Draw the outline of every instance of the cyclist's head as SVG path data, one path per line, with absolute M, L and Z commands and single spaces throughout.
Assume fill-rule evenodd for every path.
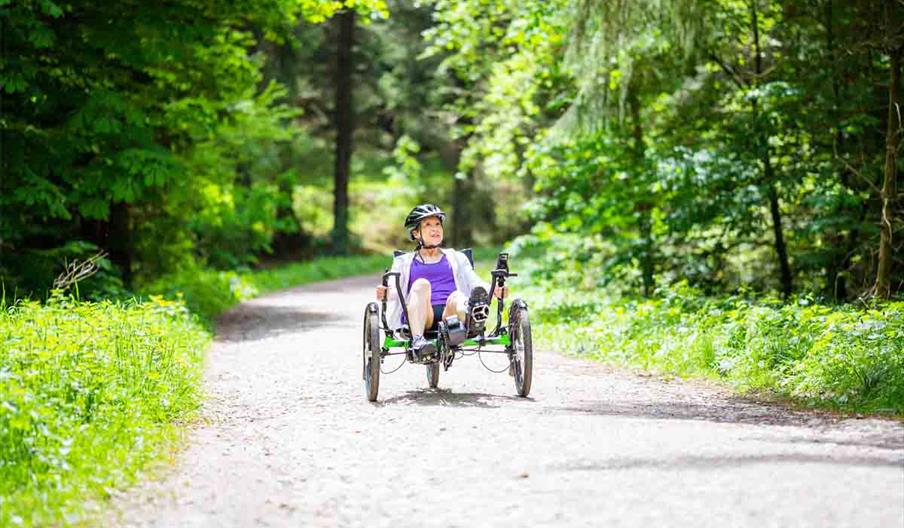
M 442 239 L 442 226 L 446 215 L 439 207 L 434 204 L 427 203 L 416 206 L 408 215 L 405 220 L 405 228 L 408 233 L 410 240 L 415 241 L 420 240 L 423 246 L 423 237 L 421 231 L 422 222 L 426 222 L 426 227 L 433 225 L 428 220 L 432 218 L 438 220 L 439 232 L 439 242 L 429 245 L 437 245 Z

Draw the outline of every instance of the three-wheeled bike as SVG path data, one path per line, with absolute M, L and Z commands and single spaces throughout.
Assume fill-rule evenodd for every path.
M 490 311 L 490 304 L 471 304 L 465 322 L 450 316 L 436 324 L 436 329 L 425 333 L 425 338 L 433 341 L 436 353 L 423 358 L 411 353 L 411 333 L 407 326 L 393 330 L 386 320 L 387 296 L 380 303 L 372 302 L 368 304 L 364 313 L 362 359 L 365 392 L 369 401 L 376 401 L 379 389 L 380 375 L 394 372 L 407 362 L 425 366 L 429 388 L 437 388 L 441 369 L 448 370 L 455 360 L 476 354 L 484 367 L 496 373 L 507 372 L 513 377 L 517 394 L 525 398 L 530 393 L 532 374 L 532 343 L 527 303 L 517 298 L 511 301 L 506 321 L 503 325 L 505 298 L 496 298 L 496 326 L 487 332 L 487 321 Z M 506 279 L 518 275 L 509 271 L 508 253 L 499 253 L 493 272 L 490 293 L 505 285 Z M 387 271 L 382 275 L 382 285 L 387 288 L 392 277 L 406 322 L 408 319 L 408 309 L 400 283 L 400 273 Z M 482 354 L 498 354 L 508 357 L 508 366 L 500 370 L 491 369 L 483 360 Z M 386 358 L 399 355 L 403 358 L 393 371 L 383 371 Z M 465 248 L 464 252 L 473 266 L 472 251 Z

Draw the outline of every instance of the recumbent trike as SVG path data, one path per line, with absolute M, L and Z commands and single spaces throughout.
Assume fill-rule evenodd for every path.
M 424 337 L 433 341 L 437 353 L 424 357 L 410 355 L 411 336 L 407 325 L 393 332 L 386 320 L 387 294 L 380 304 L 372 302 L 367 305 L 364 316 L 362 357 L 365 388 L 368 400 L 377 401 L 380 376 L 385 358 L 392 356 L 404 356 L 397 368 L 384 374 L 395 372 L 407 361 L 425 366 L 429 387 L 437 388 L 441 368 L 447 370 L 456 359 L 476 354 L 484 367 L 493 372 L 508 372 L 514 379 L 517 395 L 527 397 L 531 388 L 532 368 L 532 343 L 527 303 L 517 298 L 511 302 L 506 325 L 502 324 L 505 298 L 496 298 L 496 326 L 487 334 L 487 320 L 496 286 L 505 286 L 506 278 L 518 276 L 508 270 L 508 253 L 500 253 L 493 271 L 489 302 L 469 306 L 466 322 L 452 316 L 438 322 L 435 330 L 427 331 Z M 406 322 L 408 319 L 408 309 L 400 283 L 400 273 L 386 271 L 382 277 L 382 285 L 387 288 L 392 277 Z M 509 358 L 509 366 L 502 370 L 493 370 L 483 362 L 482 353 L 503 354 Z M 464 252 L 473 266 L 473 257 L 470 248 Z M 395 251 L 395 257 L 403 252 Z

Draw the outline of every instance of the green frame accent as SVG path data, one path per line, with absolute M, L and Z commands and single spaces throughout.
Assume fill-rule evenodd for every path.
M 395 348 L 400 347 L 407 348 L 409 341 L 407 340 L 398 340 L 394 339 L 387 335 L 384 339 L 383 348 Z
M 399 340 L 391 338 L 388 334 L 384 337 L 383 347 L 384 349 L 395 348 L 407 348 L 410 340 Z M 502 335 L 490 338 L 486 338 L 485 343 L 487 345 L 511 345 L 510 335 L 504 334 Z M 466 339 L 460 346 L 478 346 L 479 344 L 475 339 Z

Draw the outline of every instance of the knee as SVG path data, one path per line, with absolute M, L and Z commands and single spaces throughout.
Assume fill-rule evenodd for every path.
M 461 292 L 455 291 L 449 295 L 445 304 L 449 307 L 456 307 L 463 302 L 468 300 Z
M 414 281 L 411 287 L 411 291 L 414 292 L 429 293 L 431 290 L 431 286 L 429 281 L 425 279 L 421 278 Z
M 456 291 L 451 294 L 447 300 L 446 307 L 446 312 L 450 315 L 454 314 L 460 318 L 463 318 L 467 308 L 467 297 L 461 293 Z

